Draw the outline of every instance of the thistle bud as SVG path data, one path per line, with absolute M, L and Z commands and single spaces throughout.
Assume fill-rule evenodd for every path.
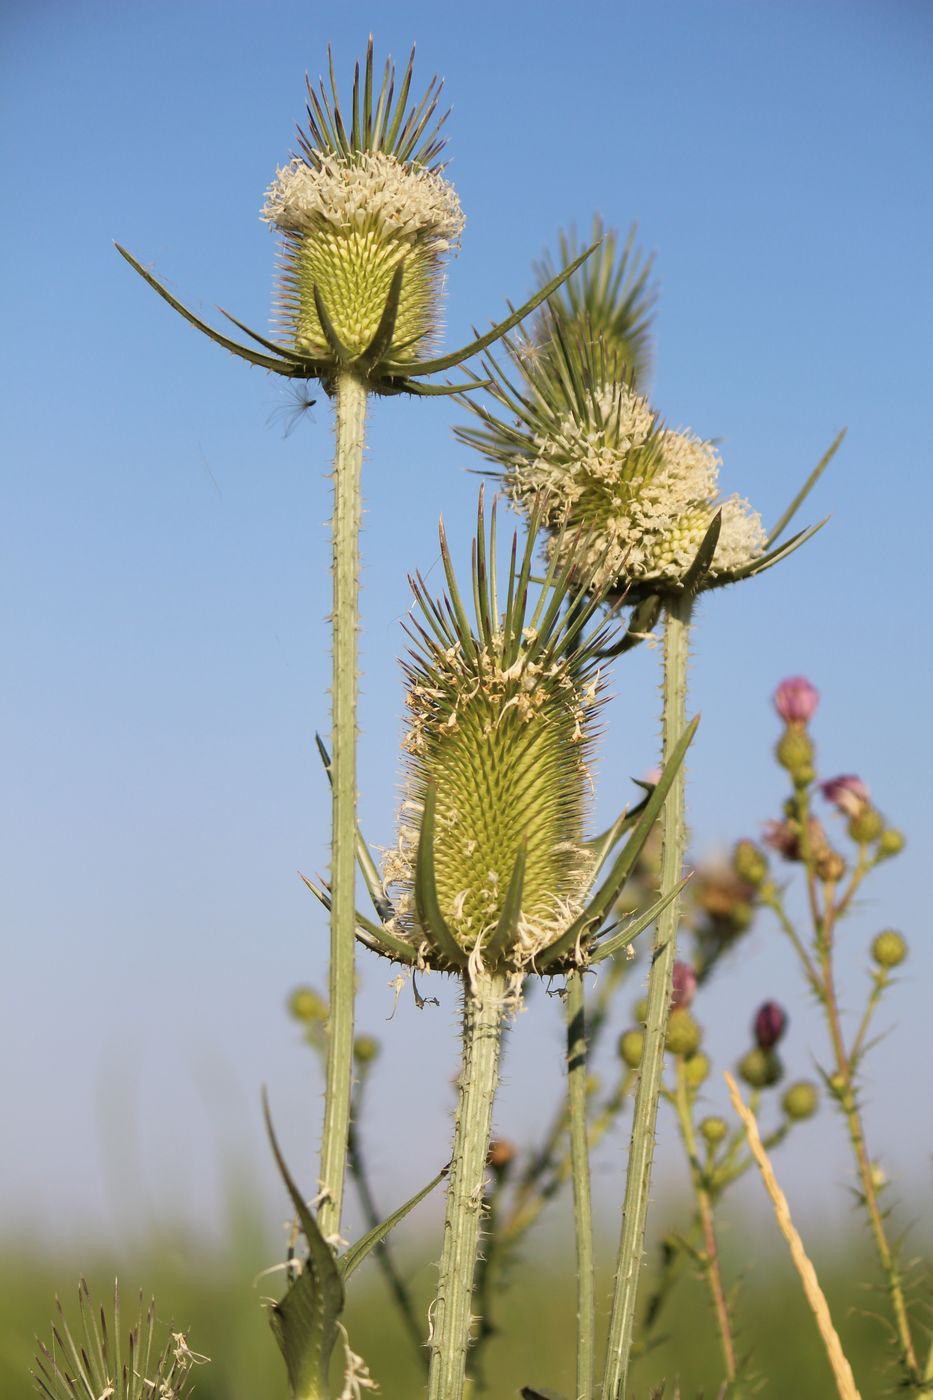
M 295 989 L 291 994 L 288 1004 L 289 1013 L 297 1020 L 307 1025 L 320 1024 L 327 1021 L 329 1013 L 327 1003 L 314 989 L 308 986 L 302 986 Z
M 369 1066 L 377 1059 L 381 1051 L 381 1047 L 377 1039 L 368 1035 L 360 1035 L 355 1039 L 353 1047 L 354 1058 L 359 1066 Z
M 733 868 L 740 879 L 757 889 L 764 881 L 768 872 L 768 861 L 766 855 L 755 843 L 748 839 L 743 839 L 736 844 L 733 854 Z
M 631 1069 L 639 1068 L 643 1053 L 645 1036 L 643 1031 L 639 1029 L 631 1029 L 620 1036 L 618 1043 L 618 1053 L 623 1062 Z
M 908 952 L 906 941 L 900 933 L 894 930 L 884 930 L 877 935 L 871 944 L 871 955 L 876 964 L 882 969 L 891 969 L 901 964 L 906 959 Z
M 358 366 L 367 379 L 385 369 L 403 373 L 428 346 L 437 325 L 443 258 L 459 241 L 464 224 L 459 202 L 437 159 L 444 145 L 436 112 L 441 85 L 433 81 L 421 105 L 406 111 L 414 55 L 409 62 L 398 100 L 393 104 L 395 68 L 388 64 L 380 93 L 373 93 L 373 49 L 370 41 L 364 79 L 364 101 L 360 112 L 358 85 L 354 89 L 352 122 L 344 119 L 334 81 L 315 92 L 309 81 L 308 130 L 299 132 L 300 154 L 275 173 L 260 217 L 282 235 L 277 311 L 298 353 L 322 367 Z
M 720 1116 L 707 1116 L 699 1124 L 699 1132 L 710 1146 L 716 1146 L 724 1140 L 728 1133 L 728 1123 Z
M 803 786 L 812 781 L 814 774 L 813 764 L 814 746 L 806 729 L 801 724 L 789 724 L 774 750 L 779 764 L 789 772 L 797 786 Z
M 697 975 L 693 968 L 684 961 L 678 960 L 674 962 L 671 1007 L 687 1009 L 692 1005 L 695 996 L 697 985 Z
M 821 881 L 837 883 L 844 875 L 847 867 L 844 857 L 838 852 L 830 848 L 815 853 L 814 860 L 814 869 L 817 876 Z
M 884 829 L 883 819 L 880 813 L 870 805 L 866 806 L 850 819 L 848 826 L 848 832 L 851 839 L 859 844 L 868 844 L 879 839 Z
M 818 1093 L 816 1085 L 808 1081 L 800 1081 L 788 1087 L 783 1096 L 782 1101 L 783 1112 L 788 1119 L 799 1121 L 812 1117 L 816 1112 L 818 1105 Z
M 816 711 L 819 701 L 819 691 L 803 676 L 794 676 L 786 679 L 780 683 L 773 697 L 775 708 L 780 717 L 788 724 L 806 725 Z
M 783 1076 L 783 1067 L 774 1049 L 766 1049 L 756 1046 L 743 1057 L 738 1066 L 739 1076 L 751 1087 L 757 1089 L 773 1087 Z
M 838 811 L 851 818 L 857 816 L 868 806 L 870 798 L 869 789 L 862 779 L 855 775 L 842 775 L 821 784 L 820 789 L 825 799 L 834 805 Z
M 686 1058 L 693 1056 L 699 1048 L 702 1038 L 702 1030 L 688 1010 L 677 1008 L 672 1011 L 669 1019 L 666 1040 L 666 1050 L 677 1057 Z
M 757 1010 L 753 1023 L 753 1030 L 756 1042 L 759 1048 L 766 1051 L 774 1047 L 784 1035 L 787 1025 L 787 1014 L 777 1002 L 767 1001 Z
M 882 858 L 893 857 L 901 853 L 906 843 L 902 832 L 894 828 L 887 828 L 882 831 L 879 840 L 877 850 L 877 857 Z
M 710 1072 L 710 1063 L 706 1055 L 700 1051 L 688 1057 L 684 1062 L 684 1073 L 688 1088 L 695 1089 L 699 1088 L 708 1077 Z
M 504 1174 L 512 1164 L 516 1156 L 515 1146 L 506 1139 L 492 1139 L 490 1143 L 487 1158 L 487 1164 L 489 1168 L 498 1174 Z

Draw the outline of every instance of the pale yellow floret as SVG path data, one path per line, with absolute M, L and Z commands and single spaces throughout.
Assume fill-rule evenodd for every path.
M 316 169 L 297 158 L 278 172 L 267 193 L 260 219 L 282 230 L 302 234 L 322 232 L 329 227 L 343 231 L 374 229 L 395 240 L 416 241 L 428 251 L 442 253 L 459 243 L 465 221 L 455 189 L 440 172 L 401 162 L 394 157 L 378 151 L 359 153 L 349 160 L 326 155 Z

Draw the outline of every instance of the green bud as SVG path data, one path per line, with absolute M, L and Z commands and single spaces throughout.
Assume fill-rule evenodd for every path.
M 776 746 L 775 753 L 779 764 L 789 772 L 799 786 L 813 780 L 813 765 L 814 747 L 808 732 L 801 725 L 791 724 L 787 728 Z
M 737 875 L 751 885 L 757 888 L 762 884 L 768 872 L 768 861 L 764 852 L 751 840 L 743 839 L 736 844 L 733 854 L 733 867 Z
M 313 988 L 306 986 L 300 986 L 293 991 L 288 1002 L 289 1013 L 297 1020 L 308 1025 L 326 1022 L 329 1014 L 327 1004 L 324 1000 Z
M 635 1021 L 642 1025 L 646 1025 L 648 1012 L 648 1003 L 647 998 L 641 998 L 635 1005 L 633 1012 Z
M 631 1029 L 620 1036 L 618 1044 L 618 1054 L 625 1064 L 632 1069 L 638 1068 L 641 1062 L 645 1039 L 643 1031 L 639 1029 Z
M 691 1089 L 697 1089 L 708 1078 L 710 1071 L 710 1062 L 705 1054 L 699 1052 L 690 1056 L 684 1062 L 684 1073 L 687 1084 Z
M 871 946 L 871 954 L 873 959 L 878 966 L 886 969 L 893 968 L 899 965 L 906 959 L 908 952 L 906 941 L 900 933 L 894 930 L 884 930 L 875 937 Z
M 785 1092 L 782 1099 L 782 1107 L 786 1117 L 795 1121 L 799 1121 L 812 1117 L 818 1108 L 818 1091 L 816 1085 L 808 1081 L 799 1081 L 788 1088 Z
M 360 1035 L 355 1039 L 353 1049 L 354 1057 L 359 1065 L 368 1065 L 377 1059 L 381 1051 L 381 1046 L 377 1039 L 368 1035 Z
M 715 1116 L 707 1116 L 699 1123 L 699 1131 L 708 1144 L 715 1146 L 724 1140 L 728 1132 L 727 1122 L 721 1117 Z
M 699 1048 L 702 1038 L 702 1030 L 690 1012 L 682 1008 L 675 1008 L 670 1015 L 666 1039 L 666 1050 L 678 1057 L 689 1057 L 694 1055 Z
M 846 1077 L 842 1074 L 837 1072 L 830 1076 L 828 1082 L 830 1089 L 837 1099 L 843 1101 L 848 1093 L 848 1083 Z
M 883 819 L 877 809 L 867 805 L 863 810 L 851 818 L 848 824 L 848 832 L 852 840 L 860 844 L 865 844 L 878 840 L 884 829 Z
M 756 1046 L 743 1057 L 738 1066 L 738 1074 L 751 1088 L 760 1089 L 772 1087 L 779 1082 L 783 1074 L 783 1067 L 779 1058 L 773 1049 L 766 1050 Z
M 901 831 L 894 828 L 886 828 L 881 834 L 878 844 L 877 853 L 879 857 L 886 858 L 900 854 L 906 844 L 904 835 Z

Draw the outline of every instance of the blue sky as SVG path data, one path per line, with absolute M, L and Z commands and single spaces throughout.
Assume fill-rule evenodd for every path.
M 588 3 L 576 10 L 533 4 L 41 3 L 5 7 L 0 136 L 12 209 L 0 228 L 3 273 L 1 590 L 7 678 L 0 697 L 4 784 L 2 871 L 5 976 L 0 991 L 0 1061 L 9 1149 L 0 1160 L 0 1230 L 32 1224 L 53 1241 L 112 1225 L 126 1199 L 211 1220 L 221 1142 L 249 1159 L 281 1212 L 260 1128 L 258 1086 L 268 1084 L 290 1157 L 309 1179 L 320 1126 L 320 1085 L 281 1009 L 295 982 L 325 982 L 325 925 L 296 876 L 327 865 L 327 797 L 313 751 L 313 730 L 326 727 L 330 412 L 324 399 L 283 439 L 281 384 L 234 361 L 174 317 L 115 255 L 112 239 L 126 244 L 186 301 L 209 312 L 218 302 L 257 328 L 270 316 L 274 240 L 257 216 L 266 184 L 291 151 L 306 70 L 320 71 L 330 41 L 344 82 L 369 33 L 399 60 L 417 39 L 416 84 L 446 74 L 451 168 L 468 220 L 461 254 L 448 271 L 447 345 L 528 294 L 531 264 L 570 222 L 585 230 L 595 210 L 656 252 L 661 291 L 652 396 L 668 420 L 722 440 L 724 489 L 745 493 L 772 521 L 842 425 L 846 445 L 807 506 L 807 520 L 833 515 L 820 537 L 778 571 L 703 603 L 691 692 L 704 717 L 691 764 L 690 816 L 700 855 L 755 832 L 781 801 L 769 696 L 782 675 L 804 671 L 824 692 L 816 731 L 827 772 L 859 771 L 912 845 L 875 881 L 846 934 L 846 1003 L 859 1004 L 869 936 L 892 923 L 909 935 L 915 956 L 881 1024 L 899 1024 L 872 1061 L 867 1102 L 890 1167 L 918 1181 L 930 1149 L 930 1098 L 903 1069 L 926 1062 L 931 950 L 925 855 L 930 836 L 930 266 L 931 10 L 923 3 Z M 402 400 L 373 406 L 365 477 L 360 806 L 372 841 L 389 842 L 399 771 L 401 621 L 410 605 L 405 572 L 434 566 L 440 512 L 462 554 L 472 526 L 478 464 L 451 437 L 455 406 Z M 453 993 L 442 987 L 440 1011 L 391 1010 L 387 964 L 363 962 L 360 1022 L 387 1045 L 373 1084 L 372 1159 L 392 1193 L 414 1185 L 444 1156 L 455 1049 Z M 776 995 L 792 1008 L 791 1069 L 807 1074 L 820 1032 L 779 935 L 763 920 L 708 1001 L 709 1040 L 724 1066 L 742 1050 L 755 1004 Z M 617 669 L 599 769 L 598 816 L 613 815 L 655 760 L 657 653 L 642 649 Z M 514 1034 L 498 1126 L 521 1139 L 551 1100 L 561 1062 L 558 1005 L 538 996 Z M 827 1113 L 781 1160 L 801 1211 L 824 1210 L 848 1177 L 839 1124 Z M 599 1174 L 608 1203 L 623 1167 L 617 1140 Z

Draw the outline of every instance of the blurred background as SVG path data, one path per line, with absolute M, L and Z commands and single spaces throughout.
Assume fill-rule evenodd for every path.
M 784 785 L 770 753 L 779 729 L 768 698 L 783 675 L 806 673 L 824 695 L 814 728 L 822 773 L 857 772 L 911 845 L 872 881 L 845 934 L 843 1003 L 863 1004 L 870 937 L 885 925 L 903 929 L 913 954 L 880 1022 L 887 1035 L 867 1065 L 866 1105 L 873 1152 L 898 1184 L 904 1224 L 924 1209 L 933 1139 L 927 1022 L 933 957 L 925 865 L 931 830 L 930 661 L 930 269 L 933 12 L 924 1 L 586 3 L 574 12 L 543 4 L 112 3 L 6 0 L 2 13 L 2 151 L 10 204 L 0 230 L 3 292 L 0 606 L 3 616 L 0 1051 L 6 1148 L 0 1155 L 0 1238 L 10 1395 L 53 1288 L 66 1288 L 80 1266 L 159 1285 L 175 1315 L 201 1308 L 204 1349 L 264 1326 L 248 1281 L 281 1254 L 286 1205 L 261 1130 L 259 1091 L 265 1083 L 292 1168 L 312 1189 L 322 1110 L 320 1074 L 284 1004 L 296 983 L 326 984 L 326 922 L 297 877 L 326 870 L 329 803 L 312 736 L 329 725 L 327 624 L 330 410 L 323 397 L 293 424 L 288 389 L 211 345 L 172 314 L 114 253 L 115 238 L 209 319 L 218 303 L 260 330 L 270 317 L 275 239 L 257 217 L 266 185 L 293 149 L 306 69 L 316 77 L 331 42 L 343 92 L 369 33 L 401 63 L 417 40 L 416 89 L 446 74 L 450 170 L 468 219 L 461 255 L 449 268 L 445 344 L 455 346 L 532 290 L 531 264 L 573 223 L 585 235 L 595 211 L 655 254 L 660 291 L 651 392 L 667 421 L 722 440 L 724 491 L 739 490 L 773 522 L 842 425 L 849 436 L 803 513 L 830 523 L 803 552 L 757 581 L 707 597 L 699 615 L 690 707 L 704 716 L 691 759 L 690 816 L 696 858 L 710 858 L 778 813 Z M 402 696 L 398 662 L 414 567 L 436 579 L 439 513 L 465 563 L 481 463 L 450 434 L 463 412 L 447 401 L 388 400 L 373 404 L 365 475 L 360 808 L 370 842 L 389 844 L 398 792 Z M 446 1161 L 456 1044 L 455 990 L 436 977 L 422 988 L 441 1002 L 422 1011 L 389 989 L 390 965 L 361 957 L 359 1027 L 381 1039 L 365 1127 L 369 1164 L 388 1209 Z M 698 1007 L 717 1068 L 729 1067 L 747 1046 L 753 1009 L 768 996 L 789 1008 L 788 1071 L 813 1077 L 824 1039 L 787 945 L 763 916 Z M 789 1142 L 777 1163 L 796 1216 L 850 1307 L 858 1236 L 842 1124 L 827 1108 Z M 598 766 L 594 827 L 611 819 L 656 762 L 658 652 L 642 646 L 615 669 Z M 538 994 L 516 1026 L 497 1114 L 498 1131 L 519 1143 L 532 1137 L 558 1093 L 563 1039 L 558 1001 Z M 748 1180 L 734 1202 L 733 1254 L 761 1308 L 749 1341 L 762 1346 L 797 1305 L 757 1182 Z M 572 1272 L 563 1206 L 556 1206 L 515 1308 L 517 1338 L 547 1333 L 557 1351 L 570 1345 Z M 607 1241 L 616 1233 L 627 1123 L 605 1141 L 594 1168 Z M 407 1228 L 419 1288 L 428 1296 L 440 1193 Z M 663 1122 L 656 1216 L 681 1209 L 682 1163 Z M 697 1294 L 702 1330 L 677 1352 L 685 1383 L 710 1385 L 711 1328 Z M 527 1375 L 519 1341 L 502 1359 L 502 1383 L 561 1384 L 561 1373 Z M 373 1282 L 362 1328 L 390 1325 Z M 257 1393 L 228 1351 L 229 1395 Z M 708 1087 L 711 1111 L 726 1104 L 717 1074 Z M 282 1378 L 263 1340 L 271 1396 Z

